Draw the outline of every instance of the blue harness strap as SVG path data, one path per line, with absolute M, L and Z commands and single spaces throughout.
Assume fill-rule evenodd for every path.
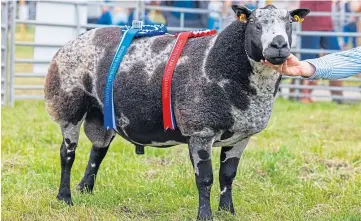
M 113 94 L 113 82 L 119 66 L 129 47 L 133 39 L 136 35 L 139 30 L 140 29 L 131 28 L 126 31 L 118 47 L 109 70 L 106 81 L 106 85 L 104 95 L 104 126 L 108 131 L 108 129 L 112 129 L 116 130 L 116 126 L 114 109 Z
M 127 51 L 134 37 L 148 37 L 158 35 L 162 35 L 167 33 L 167 28 L 163 25 L 153 25 L 155 26 L 148 25 L 142 26 L 141 22 L 137 21 L 133 21 L 133 24 L 131 28 L 127 27 L 124 33 L 121 41 L 117 49 L 110 67 L 106 80 L 106 85 L 104 91 L 104 128 L 108 130 L 108 129 L 112 129 L 117 130 L 115 119 L 114 103 L 113 98 L 113 83 L 119 67 L 121 62 Z

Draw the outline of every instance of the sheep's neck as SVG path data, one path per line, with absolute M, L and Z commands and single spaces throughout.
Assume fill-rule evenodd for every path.
M 278 84 L 280 80 L 280 74 L 276 71 L 269 67 L 265 66 L 262 64 L 251 59 L 249 59 L 253 70 L 252 73 L 249 78 L 250 78 L 250 82 L 253 88 L 257 89 L 257 95 L 261 96 L 264 95 L 275 95 L 276 91 L 278 88 Z
M 231 88 L 237 88 L 237 90 L 231 90 L 231 93 L 241 90 L 252 96 L 256 96 L 273 95 L 276 89 L 279 78 L 279 74 L 274 71 L 270 68 L 265 66 L 260 63 L 250 59 L 245 50 L 245 33 L 246 25 L 239 22 L 233 22 L 220 33 L 208 55 L 207 60 L 207 70 L 209 77 L 217 82 L 222 82 L 223 87 L 227 82 Z M 238 96 L 235 94 L 229 94 L 229 96 Z
M 252 67 L 248 59 L 244 46 L 244 35 L 245 25 L 239 22 L 234 22 L 223 30 L 217 37 L 211 49 L 208 54 L 207 58 L 206 67 L 206 72 L 210 80 L 217 82 L 225 82 L 224 87 L 228 87 L 237 88 L 237 91 L 241 90 L 247 92 L 253 90 L 250 87 L 250 77 L 252 73 Z

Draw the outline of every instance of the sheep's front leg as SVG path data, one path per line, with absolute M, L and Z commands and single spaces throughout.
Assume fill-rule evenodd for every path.
M 190 155 L 195 172 L 196 183 L 199 195 L 199 203 L 198 214 L 197 218 L 201 220 L 207 219 L 211 219 L 210 196 L 211 187 L 213 183 L 213 176 L 211 160 L 211 150 L 213 142 L 213 138 L 191 137 L 189 143 L 189 147 Z
M 232 147 L 222 147 L 220 159 L 221 163 L 219 175 L 219 179 L 221 192 L 219 204 L 219 210 L 223 210 L 231 212 L 233 214 L 235 214 L 234 209 L 232 198 L 232 184 L 237 171 L 238 166 L 241 155 L 249 140 L 249 138 L 247 138 L 238 143 Z
M 78 184 L 77 189 L 83 193 L 85 192 L 88 193 L 92 193 L 93 191 L 94 186 L 96 177 L 98 172 L 98 170 L 109 148 L 109 144 L 106 148 L 101 148 L 95 147 L 93 144 L 92 148 L 88 162 L 85 173 L 80 183 Z

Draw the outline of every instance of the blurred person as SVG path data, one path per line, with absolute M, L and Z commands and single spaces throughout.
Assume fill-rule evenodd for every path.
M 257 2 L 254 0 L 248 0 L 244 2 L 244 5 L 251 10 L 252 10 L 256 9 L 257 5 Z
M 225 0 L 223 4 L 222 20 L 222 24 L 224 28 L 234 21 L 234 19 L 238 20 L 239 18 L 234 13 L 231 6 L 234 5 L 244 5 L 251 10 L 255 10 L 257 7 L 257 0 L 249 0 L 239 1 Z
M 351 2 L 350 6 L 352 11 L 357 13 L 361 12 L 361 2 L 359 1 L 351 1 Z M 360 34 L 361 32 L 361 19 L 359 16 L 356 20 L 357 25 L 357 29 Z M 357 45 L 360 46 L 361 46 L 361 37 L 358 37 L 357 40 Z
M 112 16 L 112 24 L 117 25 L 118 25 L 122 26 L 127 25 L 128 21 L 129 14 L 129 10 L 124 8 L 122 8 L 118 6 L 116 6 L 113 11 Z
M 111 14 L 108 6 L 104 6 L 102 9 L 102 13 L 100 17 L 98 18 L 97 23 L 97 24 L 110 25 L 111 25 L 113 21 L 112 20 L 112 16 Z
M 208 10 L 211 11 L 209 15 L 208 22 L 208 29 L 214 29 L 219 30 L 220 26 L 220 21 L 223 10 L 223 1 L 211 0 L 208 5 Z
M 36 2 L 34 1 L 29 1 L 28 6 L 29 4 L 29 20 L 35 20 L 36 16 Z
M 24 20 L 28 20 L 29 18 L 29 7 L 28 3 L 27 3 L 23 0 L 22 0 L 19 2 L 18 9 L 18 15 L 19 19 Z
M 149 18 L 149 14 L 147 11 L 145 15 L 144 15 L 145 17 L 143 19 L 143 24 L 146 25 L 152 25 L 159 24 L 161 23 L 154 22 Z M 128 25 L 131 26 L 134 19 L 134 14 L 135 10 L 133 9 L 131 9 L 130 12 L 128 19 Z
M 355 75 L 361 72 L 361 46 L 356 48 L 340 52 L 332 53 L 327 55 L 319 58 L 309 59 L 301 61 L 295 56 L 292 53 L 285 62 L 281 65 L 274 65 L 267 61 L 260 61 L 264 64 L 271 67 L 275 70 L 279 72 L 284 75 L 293 76 L 300 76 L 305 78 L 309 80 L 318 79 L 324 79 L 333 80 L 345 78 Z
M 203 28 L 208 26 L 202 22 L 202 16 L 198 13 L 184 13 L 184 27 L 193 28 Z M 201 5 L 203 2 L 192 0 L 188 1 L 166 1 L 161 3 L 166 5 L 166 6 L 182 8 L 191 8 L 195 9 L 197 8 L 201 8 Z M 170 27 L 180 27 L 180 21 L 181 13 L 179 12 L 168 12 L 166 15 L 167 25 Z
M 96 24 L 102 13 L 102 8 L 97 5 L 88 5 L 87 10 L 87 23 Z M 91 29 L 86 29 L 89 30 Z
M 29 18 L 29 8 L 25 1 L 24 0 L 20 0 L 22 1 L 19 1 L 19 6 L 18 15 L 19 19 L 24 20 L 28 20 Z M 19 24 L 20 28 L 20 37 L 22 41 L 26 41 L 26 33 L 27 25 L 25 24 Z
M 274 2 L 271 0 L 257 0 L 257 6 L 255 7 L 260 8 L 265 7 L 267 5 L 273 4 L 275 1 L 275 3 L 277 2 L 281 2 L 278 0 L 274 1 Z
M 347 18 L 346 24 L 343 27 L 343 32 L 357 33 L 357 27 L 356 20 L 357 22 L 357 17 L 353 16 Z M 356 47 L 357 45 L 356 37 L 343 36 L 343 49 L 347 49 L 349 45 L 349 42 L 351 42 L 351 47 Z M 347 1 L 344 6 L 344 9 L 346 13 L 354 12 L 351 9 L 351 2 L 349 1 Z
M 236 2 L 229 0 L 225 0 L 223 3 L 222 19 L 222 23 L 223 27 L 225 27 L 227 26 L 231 23 L 236 19 L 238 19 L 236 15 L 235 17 L 234 11 L 233 11 L 231 6 L 234 5 L 242 5 L 242 2 L 238 1 Z
M 337 50 L 341 50 L 336 36 L 301 36 L 301 49 L 318 49 Z M 334 28 L 331 16 L 314 16 L 310 15 L 312 16 L 308 16 L 302 24 L 302 31 L 326 31 L 330 32 L 334 31 Z M 332 12 L 332 1 L 317 1 L 301 0 L 300 5 L 301 8 L 308 8 L 314 12 Z M 311 54 L 301 53 L 301 60 L 310 59 L 314 59 L 320 56 L 316 54 Z M 310 96 L 300 97 L 300 101 L 303 103 L 308 103 L 312 102 Z M 342 81 L 330 81 L 329 85 L 332 86 L 342 87 Z M 317 85 L 317 81 L 306 81 L 302 80 L 302 85 Z M 312 93 L 313 89 L 301 89 L 301 93 L 308 95 Z M 331 91 L 332 96 L 341 96 L 343 95 L 342 91 Z M 332 100 L 338 103 L 342 103 L 342 99 L 334 99 Z
M 162 12 L 159 10 L 150 10 L 148 14 L 147 15 L 148 20 L 154 24 L 166 24 L 166 19 Z M 155 6 L 160 6 L 161 2 L 159 1 L 152 1 L 148 4 Z

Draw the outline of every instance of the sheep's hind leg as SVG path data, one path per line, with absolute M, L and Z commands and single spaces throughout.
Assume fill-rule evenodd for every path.
M 199 197 L 199 203 L 197 220 L 208 220 L 212 218 L 211 210 L 210 205 L 210 195 L 211 187 L 213 183 L 213 176 L 211 160 L 211 150 L 213 142 L 213 139 L 211 138 L 191 137 L 189 143 L 189 148 L 190 156 L 195 172 L 196 183 L 198 191 Z
M 243 140 L 232 147 L 222 147 L 220 159 L 221 163 L 219 175 L 219 179 L 221 192 L 220 196 L 219 205 L 219 210 L 229 211 L 230 213 L 235 214 L 232 197 L 232 184 L 238 168 L 239 161 L 243 151 L 247 144 L 249 139 Z
M 105 130 L 103 126 L 104 125 L 103 120 L 103 114 L 98 110 L 92 109 L 94 110 L 89 111 L 84 124 L 84 129 L 87 136 L 92 143 L 92 147 L 88 163 L 86 169 L 85 173 L 80 183 L 78 184 L 77 189 L 81 191 L 81 192 L 85 192 L 92 193 L 95 184 L 95 180 L 98 172 L 99 167 L 108 151 L 110 144 L 115 136 L 114 132 L 111 130 Z
M 61 169 L 61 178 L 59 190 L 57 197 L 60 200 L 65 202 L 69 205 L 73 205 L 71 197 L 70 183 L 71 171 L 72 166 L 75 159 L 75 152 L 78 142 L 79 134 L 81 125 L 83 120 L 81 120 L 75 124 L 72 124 L 75 122 L 61 124 L 61 128 L 63 136 L 63 141 L 60 149 Z

